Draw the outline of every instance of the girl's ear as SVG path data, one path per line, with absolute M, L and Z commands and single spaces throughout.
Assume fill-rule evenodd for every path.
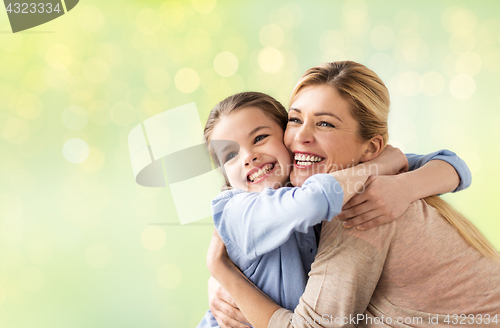
M 366 148 L 360 159 L 361 162 L 365 162 L 373 159 L 377 157 L 378 157 L 383 150 L 384 146 L 383 138 L 381 135 L 377 135 L 368 141 Z

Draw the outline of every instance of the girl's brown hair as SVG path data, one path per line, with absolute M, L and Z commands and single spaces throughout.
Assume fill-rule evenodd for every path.
M 220 102 L 213 108 L 208 117 L 204 130 L 204 138 L 215 164 L 222 168 L 222 166 L 217 156 L 212 150 L 210 146 L 210 138 L 213 130 L 222 117 L 245 108 L 252 107 L 256 107 L 260 109 L 281 127 L 284 131 L 288 121 L 288 115 L 286 110 L 281 103 L 272 97 L 266 94 L 258 92 L 243 92 L 228 97 Z M 222 189 L 230 189 L 231 187 L 226 175 L 224 174 L 224 170 L 222 169 L 225 179 L 225 185 Z

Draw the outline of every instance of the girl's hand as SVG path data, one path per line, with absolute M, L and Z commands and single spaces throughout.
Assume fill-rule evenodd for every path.
M 370 170 L 370 175 L 393 175 L 399 173 L 408 171 L 408 161 L 405 154 L 401 152 L 401 150 L 390 145 L 387 145 L 380 155 L 374 159 L 364 163 L 370 165 L 374 164 L 378 164 L 378 172 L 373 172 Z
M 407 209 L 410 204 L 413 200 L 408 185 L 403 183 L 400 174 L 393 176 L 370 176 L 365 185 L 365 190 L 361 193 L 356 195 L 344 205 L 343 210 L 336 218 L 344 220 L 343 225 L 347 228 L 355 226 L 361 230 L 365 230 L 387 223 L 391 222 L 401 216 Z
M 213 316 L 214 316 L 221 328 L 231 327 L 232 328 L 247 328 L 251 327 L 241 322 L 248 322 L 248 321 L 237 306 L 233 299 L 214 277 L 210 277 L 208 283 L 209 307 Z

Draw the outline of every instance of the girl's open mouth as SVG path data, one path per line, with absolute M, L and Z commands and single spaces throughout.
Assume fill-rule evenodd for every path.
M 324 158 L 313 154 L 301 153 L 294 153 L 294 165 L 299 168 L 307 168 L 313 166 L 322 162 L 326 159 Z
M 251 170 L 247 176 L 247 181 L 252 184 L 261 182 L 263 180 L 269 176 L 275 170 L 276 166 L 276 162 L 272 163 L 269 163 L 265 164 L 259 168 L 257 169 Z

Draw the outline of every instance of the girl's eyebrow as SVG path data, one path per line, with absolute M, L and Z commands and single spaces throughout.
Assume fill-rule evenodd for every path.
M 319 112 L 321 113 L 317 113 L 313 114 L 316 116 L 320 116 L 324 115 L 331 116 L 337 119 L 341 122 L 343 123 L 343 122 L 339 117 L 332 113 L 324 112 Z M 292 110 L 297 112 L 300 113 L 302 112 L 297 108 L 292 107 L 288 110 L 292 111 Z
M 249 136 L 251 136 L 260 130 L 265 128 L 269 128 L 269 126 L 258 126 L 249 133 Z

